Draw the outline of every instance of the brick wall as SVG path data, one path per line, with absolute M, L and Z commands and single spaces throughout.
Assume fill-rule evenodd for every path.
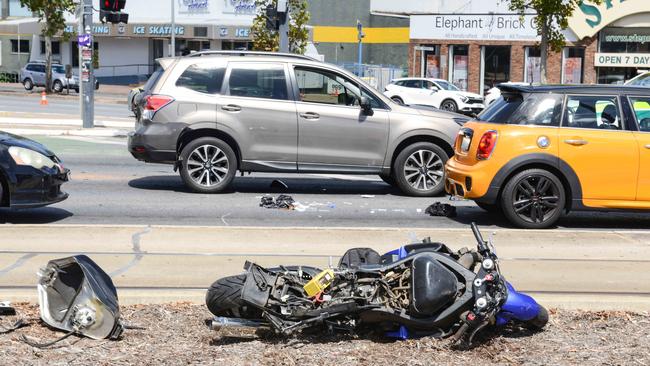
M 468 91 L 479 93 L 480 83 L 481 46 L 510 46 L 510 80 L 516 82 L 522 82 L 524 78 L 525 54 L 525 47 L 532 47 L 537 46 L 537 42 L 528 42 L 518 41 L 505 43 L 501 41 L 461 41 L 412 39 L 409 46 L 409 53 L 408 70 L 410 76 L 420 76 L 421 66 L 421 52 L 416 50 L 416 56 L 414 61 L 414 47 L 420 45 L 435 45 L 439 47 L 440 58 L 446 60 L 441 62 L 441 77 L 446 79 L 448 74 L 448 61 L 449 45 L 469 45 L 468 86 Z M 597 36 L 575 44 L 566 44 L 570 46 L 585 47 L 584 83 L 596 83 L 596 77 L 594 65 L 594 55 L 597 50 Z M 547 82 L 552 85 L 561 83 L 562 54 L 551 52 L 548 58 L 547 69 Z

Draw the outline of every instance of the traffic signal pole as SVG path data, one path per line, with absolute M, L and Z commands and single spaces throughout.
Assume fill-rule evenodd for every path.
M 79 59 L 79 88 L 81 111 L 81 116 L 83 123 L 83 128 L 94 128 L 94 84 L 93 55 L 94 49 L 92 36 L 93 14 L 92 0 L 83 0 L 80 5 L 78 20 L 78 37 Z
M 289 40 L 289 6 L 287 0 L 278 0 L 277 5 L 277 12 L 279 19 L 279 27 L 278 31 L 279 35 L 279 52 L 290 53 Z

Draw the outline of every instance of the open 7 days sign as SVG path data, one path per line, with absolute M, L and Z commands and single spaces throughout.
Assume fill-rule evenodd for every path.
M 627 67 L 646 68 L 650 68 L 650 54 L 632 54 L 610 53 L 595 53 L 595 66 L 600 67 Z

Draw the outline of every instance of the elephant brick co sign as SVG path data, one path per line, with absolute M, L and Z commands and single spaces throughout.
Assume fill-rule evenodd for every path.
M 601 5 L 596 5 L 586 0 L 576 8 L 573 16 L 569 21 L 569 28 L 577 35 L 578 39 L 582 39 L 586 37 L 592 37 L 602 29 L 612 23 L 620 19 L 629 15 L 646 12 L 650 12 L 650 0 L 604 0 Z

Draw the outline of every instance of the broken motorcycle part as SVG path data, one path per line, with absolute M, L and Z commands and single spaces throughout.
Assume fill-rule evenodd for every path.
M 98 265 L 85 255 L 79 255 L 70 257 L 49 261 L 46 267 L 39 272 L 39 279 L 37 287 L 39 297 L 40 313 L 42 320 L 52 327 L 66 331 L 72 334 L 78 334 L 94 339 L 116 339 L 120 336 L 124 329 L 120 319 L 118 299 L 115 287 L 110 277 Z
M 444 204 L 437 202 L 426 208 L 425 213 L 431 216 L 455 217 L 456 217 L 457 213 L 456 211 L 456 207 L 449 204 Z
M 274 201 L 274 198 L 269 196 L 265 196 L 261 198 L 260 207 L 269 208 L 273 208 L 293 210 L 295 208 L 294 203 L 295 203 L 294 199 L 290 196 L 286 195 L 279 195 Z
M 12 307 L 10 302 L 0 302 L 0 316 L 11 316 L 16 315 L 16 310 Z

